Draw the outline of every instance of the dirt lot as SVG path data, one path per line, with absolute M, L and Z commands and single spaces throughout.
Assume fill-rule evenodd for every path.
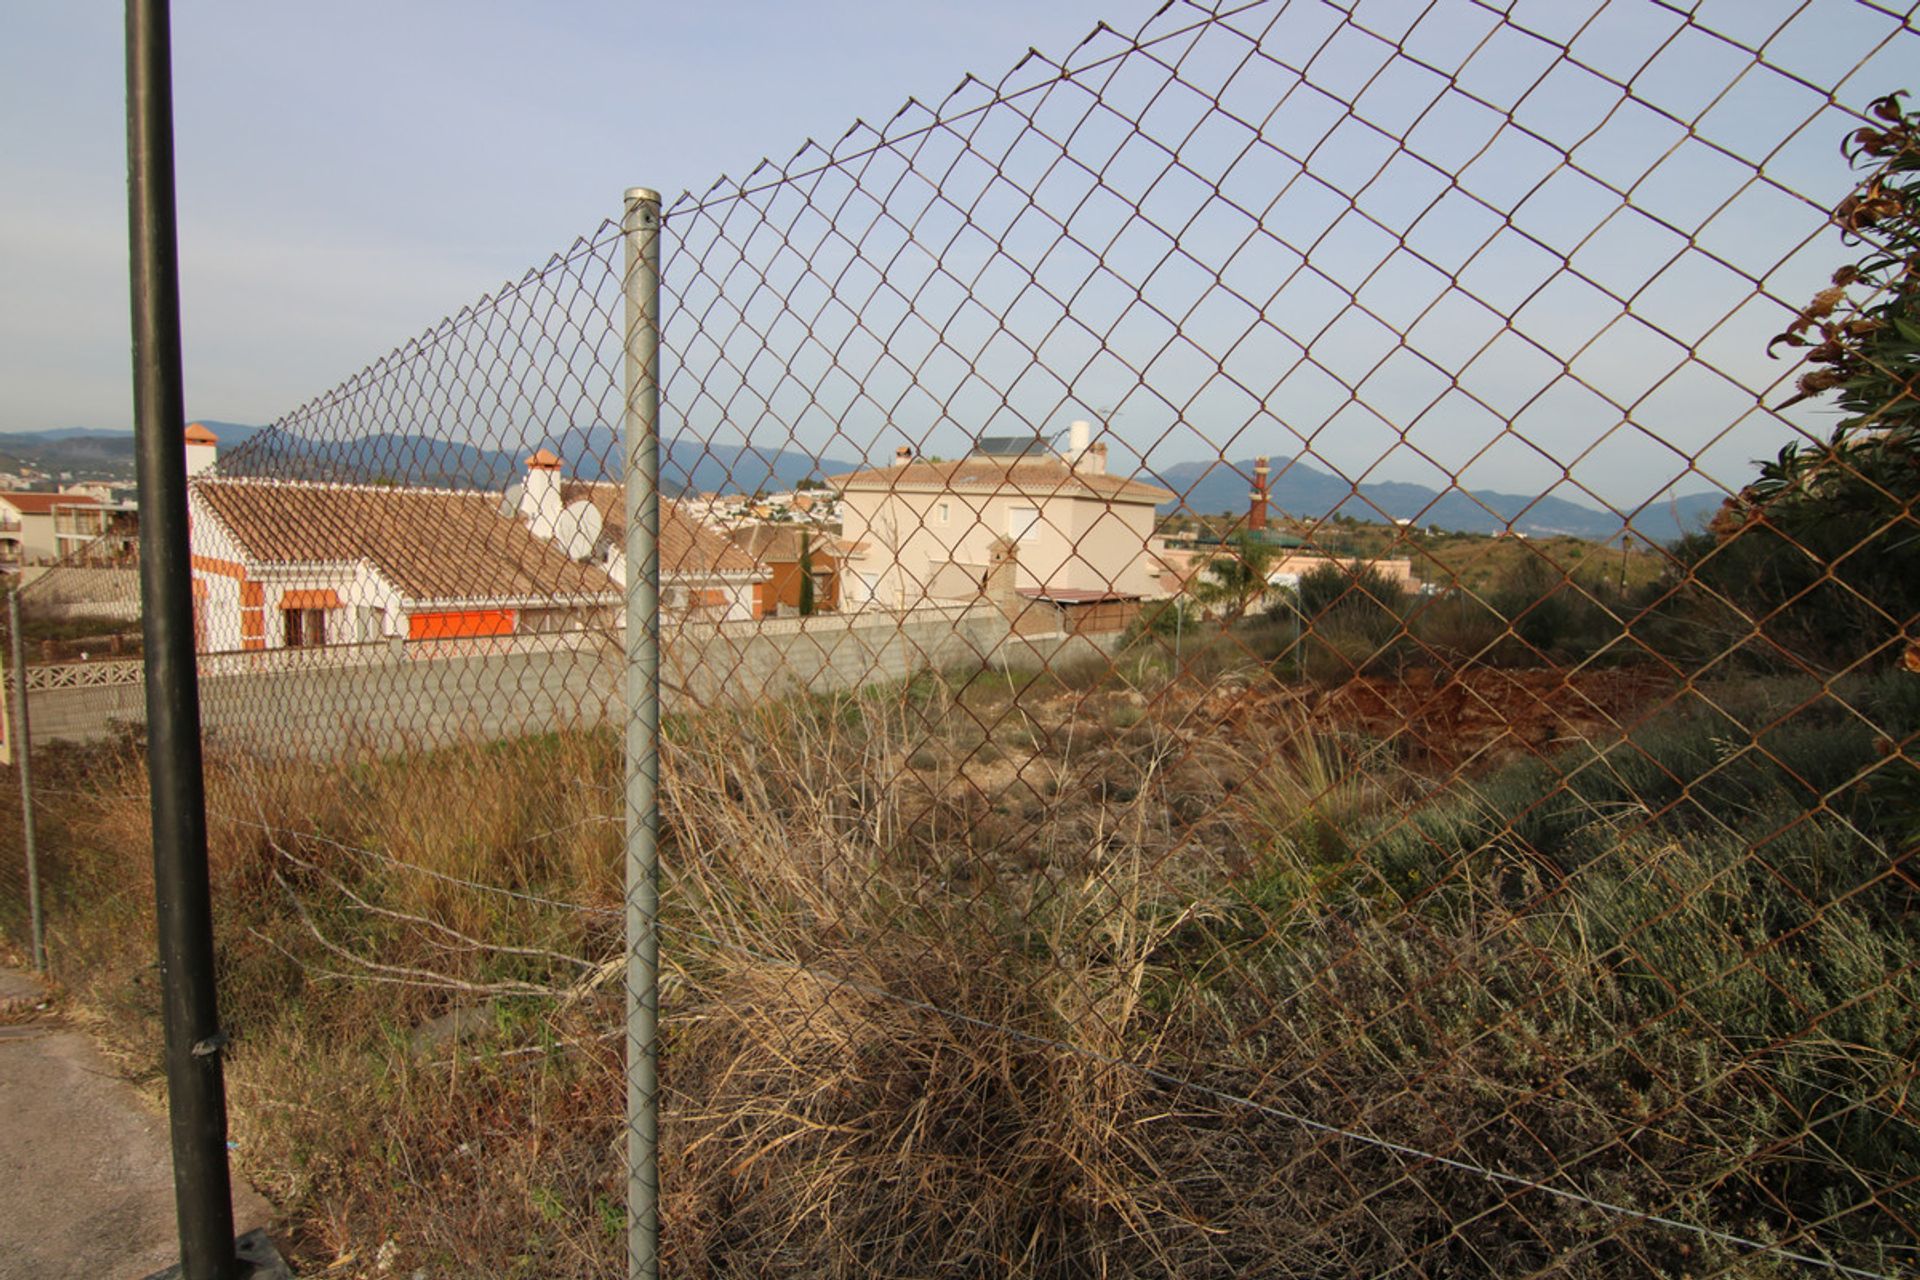
M 1670 699 L 1673 682 L 1652 671 L 1619 669 L 1569 673 L 1549 670 L 1504 670 L 1482 668 L 1451 672 L 1415 668 L 1401 679 L 1359 678 L 1340 688 L 1308 695 L 1312 714 L 1342 727 L 1382 739 L 1393 738 L 1401 747 L 1407 763 L 1449 772 L 1464 766 L 1502 764 L 1531 755 L 1545 755 L 1573 741 L 1602 740 L 1636 724 Z

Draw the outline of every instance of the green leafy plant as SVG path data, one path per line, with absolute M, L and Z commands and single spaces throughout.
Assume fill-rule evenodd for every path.
M 1850 660 L 1915 644 L 1912 628 L 1920 597 L 1920 375 L 1920 117 L 1903 110 L 1899 93 L 1874 102 L 1869 110 L 1881 124 L 1853 131 L 1842 149 L 1867 174 L 1832 215 L 1844 235 L 1866 247 L 1858 261 L 1844 265 L 1768 349 L 1804 349 L 1809 365 L 1786 406 L 1831 392 L 1845 415 L 1826 441 L 1790 443 L 1761 465 L 1758 477 L 1725 504 L 1712 523 L 1713 543 L 1699 546 L 1698 575 L 1774 639 L 1785 637 L 1805 656 Z
M 1216 609 L 1229 621 L 1238 621 L 1249 613 L 1262 611 L 1278 597 L 1279 589 L 1270 582 L 1271 573 L 1282 552 L 1280 547 L 1243 533 L 1230 538 L 1223 546 L 1222 552 L 1207 559 L 1190 587 L 1192 598 L 1202 606 Z

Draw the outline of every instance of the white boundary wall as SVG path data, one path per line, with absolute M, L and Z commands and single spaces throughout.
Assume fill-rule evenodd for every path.
M 201 659 L 202 726 L 208 743 L 273 754 L 331 756 L 358 749 L 391 752 L 597 725 L 620 715 L 623 657 L 619 632 L 576 633 L 207 655 Z M 1013 637 L 997 608 L 977 603 L 910 610 L 670 626 L 663 635 L 663 705 L 670 713 L 807 691 L 821 693 L 908 678 L 919 670 L 996 665 L 1022 671 L 1073 656 L 1110 650 L 1120 637 Z M 30 683 L 33 742 L 103 740 L 122 724 L 144 721 L 144 684 L 133 678 L 100 683 L 81 665 L 33 668 Z

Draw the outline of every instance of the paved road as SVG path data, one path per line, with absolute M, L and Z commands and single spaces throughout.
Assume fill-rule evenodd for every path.
M 167 1125 L 109 1065 L 86 1036 L 52 1015 L 34 1015 L 31 1005 L 40 990 L 27 976 L 0 968 L 0 1280 L 139 1280 L 178 1261 Z M 268 1225 L 269 1206 L 241 1182 L 235 1188 L 237 1231 Z

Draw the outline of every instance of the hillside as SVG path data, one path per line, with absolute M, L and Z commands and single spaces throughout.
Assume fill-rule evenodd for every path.
M 1490 534 L 1511 528 L 1534 537 L 1571 536 L 1597 542 L 1618 537 L 1624 525 L 1620 517 L 1597 507 L 1551 495 L 1521 495 L 1492 490 L 1454 491 L 1443 494 L 1426 486 L 1402 482 L 1363 482 L 1357 486 L 1298 457 L 1272 459 L 1271 497 L 1278 510 L 1300 521 L 1315 522 L 1339 515 L 1366 521 L 1405 519 L 1455 532 Z M 1162 506 L 1163 515 L 1182 509 L 1202 515 L 1245 512 L 1255 459 L 1184 462 L 1143 470 L 1142 476 L 1176 492 L 1180 500 Z M 1683 495 L 1627 513 L 1633 532 L 1652 541 L 1665 542 L 1702 527 L 1723 498 L 1713 492 Z
M 623 455 L 617 433 L 604 425 L 575 426 L 526 446 L 452 442 L 412 433 L 381 432 L 339 440 L 298 439 L 264 427 L 207 419 L 205 424 L 219 436 L 225 468 L 232 474 L 256 474 L 498 490 L 520 478 L 526 449 L 545 447 L 560 455 L 570 474 L 593 480 L 615 479 Z M 1535 537 L 1568 536 L 1601 542 L 1619 536 L 1623 522 L 1611 512 L 1565 498 L 1479 490 L 1441 494 L 1425 486 L 1402 482 L 1361 483 L 1358 487 L 1299 458 L 1274 460 L 1273 499 L 1280 512 L 1309 523 L 1340 514 L 1364 521 L 1409 519 L 1448 531 L 1489 534 L 1512 528 Z M 803 450 L 716 444 L 682 436 L 667 442 L 662 459 L 662 486 L 666 493 L 776 491 L 860 466 L 860 461 L 814 457 Z M 28 466 L 54 476 L 132 483 L 134 472 L 132 433 L 91 427 L 0 435 L 0 468 Z M 1254 459 L 1189 461 L 1142 469 L 1141 476 L 1180 495 L 1162 514 L 1244 512 Z M 1702 527 L 1722 500 L 1715 492 L 1679 495 L 1629 514 L 1632 530 L 1650 541 L 1665 542 Z
M 130 429 L 67 427 L 37 431 L 0 434 L 0 469 L 17 473 L 29 469 L 51 477 L 129 485 L 135 480 L 134 436 Z M 207 419 L 204 423 L 220 437 L 222 449 L 231 449 L 261 432 L 263 428 Z
M 444 441 L 411 434 L 379 433 L 337 441 L 312 441 L 268 431 L 251 437 L 245 448 L 223 456 L 223 468 L 230 474 L 252 474 L 500 490 L 524 477 L 526 453 L 543 447 L 560 456 L 567 474 L 596 482 L 617 480 L 624 464 L 623 446 L 612 429 L 599 425 L 578 427 L 509 449 Z M 851 466 L 832 459 L 816 459 L 803 452 L 705 444 L 699 440 L 677 439 L 666 442 L 661 462 L 662 490 L 668 494 L 725 491 L 751 492 L 793 488 L 799 481 Z

